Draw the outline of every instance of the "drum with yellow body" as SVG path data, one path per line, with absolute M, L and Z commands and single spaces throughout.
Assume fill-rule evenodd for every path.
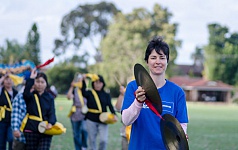
M 49 129 L 46 129 L 46 127 L 48 123 L 47 121 L 43 121 L 39 123 L 38 127 L 38 131 L 41 133 L 49 135 L 59 135 L 66 132 L 66 128 L 64 128 L 64 127 L 61 123 L 57 122 Z
M 101 122 L 108 124 L 112 124 L 118 121 L 115 119 L 115 115 L 111 113 L 107 112 L 104 112 L 100 114 L 99 119 Z

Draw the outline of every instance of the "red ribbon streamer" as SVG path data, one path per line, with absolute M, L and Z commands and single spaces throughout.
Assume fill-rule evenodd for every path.
M 44 63 L 35 67 L 38 68 L 36 69 L 41 68 L 49 64 L 54 61 L 54 57 L 48 60 Z
M 156 109 L 151 102 L 152 101 L 150 101 L 147 99 L 146 98 L 145 102 L 148 107 L 159 117 L 163 120 L 164 120 L 162 117 Z M 136 93 L 134 92 L 135 97 L 137 100 L 136 96 Z
M 145 102 L 148 107 L 158 116 L 163 120 L 164 120 L 157 110 L 155 109 L 151 102 L 147 99 L 146 98 Z

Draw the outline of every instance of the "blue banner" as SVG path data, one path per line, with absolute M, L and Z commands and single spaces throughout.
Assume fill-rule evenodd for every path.
M 19 62 L 14 64 L 0 64 L 0 74 L 6 74 L 8 72 L 12 74 L 14 74 L 21 77 L 25 76 L 23 77 L 29 76 L 30 70 L 36 67 L 34 63 L 32 61 L 28 60 L 23 60 Z

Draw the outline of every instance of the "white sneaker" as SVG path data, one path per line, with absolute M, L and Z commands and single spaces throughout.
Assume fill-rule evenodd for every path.
M 84 147 L 83 146 L 81 150 L 86 150 L 88 149 Z

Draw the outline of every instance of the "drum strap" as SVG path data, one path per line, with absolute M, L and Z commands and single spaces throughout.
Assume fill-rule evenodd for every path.
M 91 89 L 93 95 L 97 105 L 98 109 L 99 110 L 95 109 L 88 109 L 89 112 L 94 113 L 102 113 L 102 109 L 100 101 L 98 96 L 95 90 Z
M 41 109 L 38 96 L 35 94 L 34 95 L 36 102 L 38 111 L 39 117 L 38 116 L 30 115 L 27 113 L 22 122 L 20 129 L 20 130 L 22 133 L 26 125 L 28 119 L 34 120 L 37 121 L 43 121 Z
M 82 93 L 80 89 L 78 88 L 77 87 L 77 91 L 82 108 L 84 105 L 84 101 Z
M 4 90 L 4 92 L 8 102 L 10 108 L 6 108 L 10 111 L 12 110 L 12 107 L 10 99 L 8 94 L 6 90 Z
M 77 82 L 78 86 L 76 86 L 77 90 L 77 94 L 80 102 L 81 103 L 81 107 L 82 109 L 84 105 L 84 101 L 82 93 L 80 89 L 82 87 L 82 83 L 83 82 Z M 71 117 L 74 112 L 76 112 L 76 106 L 73 105 L 70 110 L 69 115 L 68 113 L 68 117 Z M 81 85 L 79 84 L 80 83 L 81 83 Z

